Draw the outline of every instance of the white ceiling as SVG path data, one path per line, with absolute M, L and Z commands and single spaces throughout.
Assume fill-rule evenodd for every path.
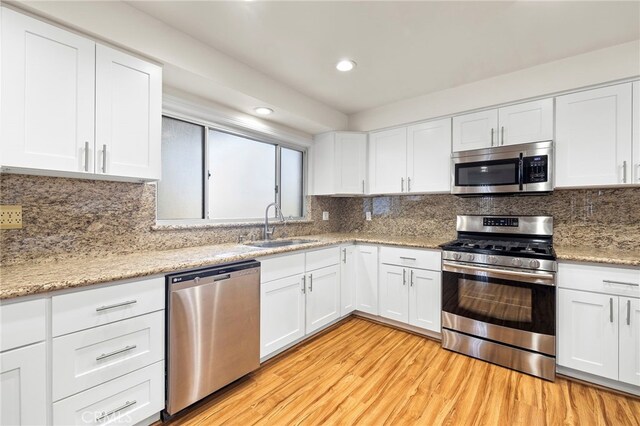
M 557 2 L 553 1 L 479 2 L 330 2 L 326 1 L 292 2 L 134 1 L 130 5 L 195 38 L 309 97 L 346 114 L 351 114 L 403 99 L 414 97 L 640 38 L 640 2 Z M 350 57 L 359 64 L 352 73 L 340 73 L 334 69 L 337 59 Z

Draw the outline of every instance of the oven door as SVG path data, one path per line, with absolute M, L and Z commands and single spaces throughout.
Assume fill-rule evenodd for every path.
M 480 337 L 555 356 L 555 274 L 541 271 L 522 271 L 510 268 L 483 267 L 455 262 L 443 261 L 442 294 L 443 327 Z
M 457 194 L 498 193 L 510 193 L 522 191 L 521 178 L 521 161 L 518 154 L 510 153 L 502 158 L 495 158 L 502 156 L 494 155 L 483 157 L 457 158 L 453 159 L 452 176 L 453 181 L 452 189 L 452 193 Z

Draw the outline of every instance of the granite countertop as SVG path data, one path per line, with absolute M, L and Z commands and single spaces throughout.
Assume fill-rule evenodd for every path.
M 414 237 L 348 233 L 343 234 L 334 233 L 296 237 L 317 240 L 311 243 L 273 248 L 257 248 L 239 244 L 225 244 L 170 250 L 145 252 L 99 258 L 82 258 L 11 265 L 0 268 L 0 300 L 108 282 L 163 274 L 183 270 L 285 253 L 293 251 L 317 248 L 338 244 L 355 242 L 435 249 L 444 241 L 423 237 Z M 555 247 L 559 260 L 580 261 L 632 266 L 640 266 L 640 252 L 573 247 Z

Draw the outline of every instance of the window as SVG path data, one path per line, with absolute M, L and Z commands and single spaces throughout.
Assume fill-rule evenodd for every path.
M 274 143 L 227 132 L 165 116 L 163 120 L 162 143 L 162 178 L 158 184 L 157 214 L 159 220 L 231 222 L 262 220 L 266 206 L 275 201 L 279 202 L 286 217 L 299 218 L 303 216 L 304 151 Z

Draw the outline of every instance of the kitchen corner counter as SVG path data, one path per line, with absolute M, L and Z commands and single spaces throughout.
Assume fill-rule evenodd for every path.
M 621 266 L 640 266 L 640 251 L 636 250 L 605 249 L 589 247 L 567 246 L 554 246 L 558 261 L 572 261 L 579 262 L 600 263 Z
M 175 272 L 183 270 L 274 255 L 301 250 L 306 250 L 338 244 L 357 242 L 436 249 L 441 242 L 430 238 L 390 236 L 347 233 L 343 234 L 327 234 L 303 236 L 298 237 L 318 241 L 299 245 L 271 248 L 259 248 L 238 244 L 225 244 L 159 251 L 144 252 L 98 258 L 86 256 L 61 260 L 45 260 L 35 263 L 26 263 L 4 266 L 0 270 L 0 300 L 98 284 Z

